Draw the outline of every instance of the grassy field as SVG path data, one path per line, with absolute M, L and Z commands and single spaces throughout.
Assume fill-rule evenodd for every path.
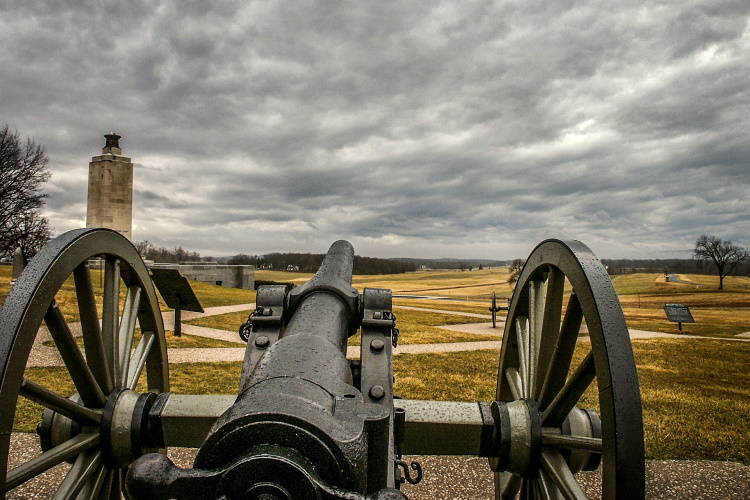
M 693 284 L 667 282 L 663 274 L 657 273 L 614 276 L 613 281 L 630 328 L 679 334 L 677 325 L 668 322 L 662 306 L 667 303 L 679 303 L 689 306 L 697 323 L 683 325 L 683 333 L 703 336 L 726 337 L 750 331 L 750 277 L 729 277 L 725 279 L 725 291 L 716 290 L 718 278 L 714 276 L 687 274 L 678 276 L 682 280 Z M 508 269 L 488 269 L 480 271 L 422 271 L 394 275 L 354 276 L 354 286 L 361 290 L 366 286 L 391 288 L 395 294 L 422 294 L 449 297 L 457 300 L 443 301 L 430 301 L 406 299 L 393 299 L 396 305 L 488 314 L 490 296 L 493 291 L 500 297 L 499 304 L 505 305 L 505 297 L 512 295 L 512 288 L 507 283 Z M 191 284 L 204 307 L 255 302 L 255 292 L 215 286 L 192 281 Z M 255 279 L 303 283 L 310 277 L 311 273 L 301 273 L 258 270 Z M 77 309 L 65 306 L 74 296 L 72 283 L 67 283 L 58 295 L 58 301 L 69 322 L 77 320 Z M 0 266 L 0 301 L 8 294 L 11 266 Z M 220 327 L 233 330 L 246 318 L 231 318 L 232 328 Z M 96 288 L 100 282 L 99 271 L 91 271 Z M 162 310 L 168 309 L 162 303 Z
M 180 348 L 233 348 L 244 345 L 239 339 L 236 343 L 213 338 L 191 335 L 183 333 L 180 337 L 175 337 L 172 330 L 165 331 L 166 344 L 169 349 Z M 134 336 L 133 345 L 137 345 L 141 338 L 139 329 L 136 329 Z M 84 345 L 83 338 L 79 336 L 75 338 L 77 345 L 82 348 Z M 55 347 L 54 340 L 49 340 L 42 343 L 49 347 Z
M 388 275 L 353 275 L 353 286 L 361 291 L 366 287 L 383 288 L 391 289 L 394 294 L 410 293 L 435 295 L 462 299 L 466 297 L 485 296 L 489 299 L 493 290 L 500 296 L 509 296 L 512 291 L 512 287 L 506 283 L 509 275 L 507 268 L 498 268 L 478 271 L 437 270 Z M 255 280 L 268 280 L 282 282 L 292 282 L 296 284 L 302 284 L 311 277 L 312 273 L 303 273 L 257 270 L 255 276 Z
M 663 308 L 666 303 L 677 303 L 689 306 L 696 323 L 682 325 L 682 333 L 713 337 L 730 337 L 737 334 L 750 331 L 750 277 L 727 277 L 724 282 L 725 290 L 718 290 L 718 277 L 712 276 L 687 274 L 679 276 L 681 280 L 697 284 L 674 283 L 666 281 L 663 274 L 633 274 L 613 277 L 613 281 L 630 328 L 679 334 L 678 324 L 668 322 Z
M 1 306 L 11 287 L 10 282 L 12 278 L 12 266 L 8 265 L 0 265 L 0 304 Z
M 204 308 L 226 305 L 242 304 L 255 302 L 256 292 L 251 290 L 245 290 L 218 286 L 189 280 L 198 300 Z M 70 276 L 56 295 L 56 299 L 67 320 L 73 322 L 78 321 L 78 311 L 74 304 L 75 300 L 75 289 L 72 276 Z M 12 275 L 12 266 L 1 265 L 0 270 L 0 304 L 1 306 L 11 287 L 10 282 Z M 91 274 L 96 298 L 101 314 L 102 286 L 102 271 L 92 269 Z M 157 290 L 157 297 L 162 311 L 169 310 Z M 126 289 L 122 284 L 120 294 L 120 308 L 124 302 Z
M 404 306 L 438 310 L 462 312 L 485 315 L 488 318 L 482 321 L 487 321 L 491 315 L 489 308 L 490 304 L 490 300 L 482 301 L 436 300 L 414 299 L 403 299 L 397 298 L 393 300 L 394 307 Z M 498 298 L 497 303 L 498 306 L 506 306 L 507 302 L 504 298 L 502 299 Z M 504 317 L 507 313 L 501 310 L 497 315 Z
M 750 465 L 750 402 L 750 343 L 706 339 L 635 340 L 634 347 L 643 398 L 647 456 L 651 458 L 730 460 Z M 717 277 L 681 274 L 681 279 L 695 284 L 667 283 L 659 273 L 616 276 L 613 280 L 630 328 L 677 333 L 677 325 L 667 322 L 663 309 L 665 303 L 682 303 L 690 307 L 697 323 L 683 325 L 683 333 L 711 337 L 728 337 L 750 330 L 750 278 L 730 277 L 725 280 L 725 290 L 717 291 Z M 499 337 L 450 332 L 437 326 L 456 323 L 483 322 L 487 319 L 410 310 L 403 307 L 417 307 L 475 313 L 489 315 L 489 295 L 493 290 L 502 297 L 511 295 L 505 270 L 449 271 L 420 272 L 398 275 L 355 277 L 355 286 L 360 289 L 369 286 L 392 288 L 395 292 L 461 297 L 485 296 L 485 302 L 395 299 L 394 305 L 403 344 L 488 340 Z M 492 399 L 494 393 L 498 353 L 493 350 L 444 354 L 400 355 L 395 358 L 396 392 L 407 398 L 475 401 Z M 173 364 L 171 380 L 174 393 L 232 393 L 236 391 L 242 363 Z M 254 302 L 255 293 L 195 283 L 194 287 L 204 307 Z M 65 393 L 74 391 L 62 368 L 36 368 L 27 370 L 27 376 Z M 188 323 L 236 332 L 250 311 L 190 320 Z M 24 400 L 19 405 L 17 429 L 31 431 L 38 420 L 39 408 Z M 310 274 L 258 271 L 255 278 L 303 283 Z M 185 336 L 181 339 L 168 339 L 170 347 L 204 347 L 207 339 Z M 0 302 L 9 290 L 10 266 L 0 266 Z M 588 394 L 586 403 L 595 406 L 595 400 Z M 64 303 L 67 290 L 58 299 Z
M 641 340 L 633 342 L 642 395 L 646 450 L 648 459 L 695 459 L 736 461 L 750 466 L 750 372 L 746 369 L 750 358 L 750 344 L 708 340 L 698 342 L 689 340 Z M 493 350 L 445 354 L 403 355 L 396 358 L 396 389 L 401 396 L 408 398 L 473 401 L 493 399 L 499 354 Z
M 750 343 L 733 343 L 729 347 L 726 341 L 662 340 L 635 340 L 634 347 L 642 394 L 647 458 L 666 459 L 727 460 L 750 464 L 750 372 L 746 369 L 750 355 Z M 490 401 L 494 396 L 498 358 L 497 351 L 474 351 L 446 354 L 400 355 L 395 358 L 396 392 L 402 397 L 415 399 L 469 401 Z M 170 379 L 174 393 L 230 394 L 236 391 L 242 363 L 193 363 L 172 365 Z M 73 388 L 63 368 L 36 368 L 27 370 L 27 377 L 48 386 L 57 387 L 72 392 Z M 32 432 L 41 409 L 22 399 L 17 416 L 17 430 Z M 585 406 L 596 407 L 595 401 L 590 394 Z
M 450 331 L 436 327 L 444 325 L 460 324 L 478 322 L 486 322 L 486 319 L 468 317 L 411 310 L 394 307 L 394 312 L 397 317 L 397 326 L 401 333 L 399 340 L 399 344 L 422 344 L 495 340 L 500 340 L 500 335 L 492 335 L 474 334 Z M 185 322 L 193 325 L 219 329 L 236 332 L 241 324 L 245 322 L 250 311 L 244 311 L 194 319 Z M 359 335 L 356 335 L 349 340 L 349 345 L 359 345 Z
M 677 276 L 682 280 L 693 284 L 668 282 L 660 272 L 613 276 L 613 283 L 620 299 L 629 326 L 635 329 L 679 334 L 678 325 L 667 320 L 663 308 L 666 303 L 679 303 L 689 306 L 697 323 L 682 325 L 682 333 L 711 337 L 729 337 L 750 330 L 750 277 L 726 277 L 723 291 L 717 290 L 719 279 L 715 276 L 688 274 Z M 512 295 L 512 288 L 507 283 L 508 269 L 489 269 L 481 271 L 423 271 L 395 275 L 373 276 L 354 276 L 354 286 L 361 290 L 366 286 L 390 288 L 396 294 L 418 294 L 447 297 L 457 300 L 443 301 L 432 301 L 408 299 L 394 299 L 394 305 L 487 314 L 492 291 L 499 297 L 499 305 L 506 305 L 505 298 Z M 256 278 L 303 283 L 311 274 L 264 271 L 257 271 Z

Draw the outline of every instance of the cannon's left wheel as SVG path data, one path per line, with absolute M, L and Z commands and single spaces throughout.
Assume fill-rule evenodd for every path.
M 68 232 L 50 242 L 29 264 L 10 292 L 0 312 L 0 468 L 0 498 L 24 483 L 67 461 L 72 464 L 62 480 L 56 485 L 55 499 L 93 498 L 118 499 L 123 496 L 123 483 L 132 446 L 127 435 L 118 433 L 119 428 L 128 429 L 134 406 L 145 400 L 134 391 L 145 370 L 148 392 L 169 391 L 167 355 L 163 324 L 158 302 L 148 271 L 135 248 L 124 236 L 106 229 L 81 229 Z M 17 401 L 20 395 L 47 408 L 38 426 L 43 452 L 9 470 L 8 463 Z M 59 393 L 55 387 L 46 387 L 26 377 L 26 371 L 38 332 L 43 331 L 42 322 L 46 327 L 67 372 L 75 387 L 75 394 Z M 98 305 L 89 264 L 90 259 L 99 259 L 102 269 L 103 291 Z M 58 292 L 68 314 L 76 317 L 67 322 L 55 299 Z M 84 348 L 79 349 L 74 332 L 81 331 Z M 136 327 L 140 328 L 140 339 L 136 343 Z
M 547 240 L 538 245 L 528 259 L 520 275 L 507 316 L 501 351 L 494 416 L 505 423 L 503 440 L 510 445 L 490 464 L 495 472 L 495 499 L 576 499 L 587 498 L 575 474 L 580 471 L 602 468 L 602 499 L 644 499 L 645 473 L 640 391 L 629 334 L 618 298 L 606 270 L 589 248 L 577 241 Z M 590 338 L 578 338 L 584 320 Z
M 491 307 L 490 309 L 492 317 L 492 324 L 493 328 L 496 328 L 497 316 L 497 309 L 496 294 L 493 290 L 491 298 Z

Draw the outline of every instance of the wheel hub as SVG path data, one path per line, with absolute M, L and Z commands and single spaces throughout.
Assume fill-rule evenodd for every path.
M 105 460 L 113 466 L 120 467 L 127 466 L 144 453 L 154 452 L 158 450 L 147 447 L 147 431 L 148 413 L 156 398 L 156 394 L 149 392 L 141 394 L 128 389 L 115 389 L 110 394 L 105 405 L 102 417 L 101 438 L 101 444 Z
M 507 471 L 522 477 L 534 477 L 541 466 L 540 458 L 546 435 L 557 435 L 601 439 L 601 421 L 595 410 L 574 408 L 567 417 L 560 428 L 542 428 L 541 417 L 536 401 L 532 399 L 523 399 L 506 403 L 497 401 L 492 404 L 492 412 L 495 424 L 496 457 L 490 459 L 490 466 L 493 471 Z M 573 473 L 585 470 L 597 470 L 601 461 L 601 454 L 579 449 L 562 451 L 563 457 Z
M 490 467 L 495 471 L 509 471 L 524 477 L 531 475 L 538 467 L 542 444 L 541 437 L 541 421 L 536 402 L 530 398 L 507 403 L 495 401 L 492 405 L 492 411 L 497 431 L 498 457 L 490 460 Z

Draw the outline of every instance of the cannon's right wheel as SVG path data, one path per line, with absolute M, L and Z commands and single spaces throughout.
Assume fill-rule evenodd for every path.
M 496 400 L 493 410 L 496 418 L 507 422 L 505 440 L 511 446 L 500 453 L 502 459 L 492 459 L 490 464 L 495 472 L 495 495 L 497 499 L 576 499 L 587 498 L 575 475 L 579 471 L 602 467 L 602 499 L 642 499 L 645 495 L 645 471 L 640 391 L 629 334 L 617 295 L 605 269 L 589 248 L 577 241 L 546 240 L 536 247 L 523 268 L 513 295 L 504 330 L 498 374 Z M 590 339 L 578 338 L 584 319 Z
M 83 229 L 68 232 L 51 241 L 29 264 L 11 290 L 0 312 L 0 492 L 0 500 L 16 488 L 67 461 L 72 465 L 61 481 L 53 485 L 55 499 L 95 498 L 112 500 L 121 498 L 127 465 L 142 451 L 131 439 L 137 409 L 143 416 L 145 406 L 156 397 L 151 393 L 169 391 L 166 343 L 159 305 L 148 271 L 133 245 L 122 235 L 106 229 Z M 37 427 L 43 450 L 36 456 L 26 448 L 17 454 L 31 458 L 12 468 L 8 467 L 16 407 L 21 396 L 46 407 Z M 45 385 L 39 383 L 29 373 L 39 369 L 29 366 L 33 347 L 36 352 L 46 350 L 62 361 L 64 372 L 55 372 L 56 379 Z M 101 301 L 97 301 L 96 293 L 88 263 L 90 259 L 99 259 L 103 267 L 103 288 Z M 54 347 L 33 346 L 43 322 L 49 332 Z M 134 391 L 140 379 L 145 379 L 148 392 L 140 395 Z M 73 382 L 72 394 L 56 387 L 66 380 Z M 80 328 L 84 350 L 79 347 L 74 332 Z M 27 497 L 17 490 L 12 493 L 17 498 Z M 141 329 L 140 340 L 136 336 L 136 326 Z M 64 312 L 75 317 L 66 319 Z

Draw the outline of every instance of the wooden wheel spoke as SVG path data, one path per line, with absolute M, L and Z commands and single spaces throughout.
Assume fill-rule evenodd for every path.
M 593 381 L 596 376 L 596 370 L 592 351 L 591 350 L 582 362 L 546 410 L 542 413 L 541 420 L 543 426 L 552 427 L 559 427 Z
M 73 272 L 77 298 L 86 358 L 92 372 L 105 393 L 111 392 L 113 385 L 110 371 L 105 354 L 95 296 L 90 271 L 85 261 L 75 268 Z
M 540 279 L 532 280 L 529 284 L 529 305 L 530 311 L 529 315 L 528 344 L 528 365 L 529 371 L 527 380 L 526 397 L 532 398 L 535 397 L 535 392 L 537 373 L 539 366 L 539 354 L 545 302 L 544 291 L 544 281 Z
M 543 467 L 566 500 L 585 500 L 587 497 L 562 456 L 558 451 L 542 450 L 541 461 Z
M 529 379 L 529 339 L 528 335 L 529 327 L 529 323 L 528 319 L 524 317 L 521 317 L 516 320 L 516 337 L 518 345 L 519 363 L 519 369 L 521 384 L 521 394 L 523 398 L 528 397 Z
M 583 310 L 576 294 L 572 293 L 570 297 L 562 323 L 558 342 L 548 368 L 538 400 L 539 409 L 543 411 L 560 391 L 564 385 L 570 366 L 583 318 Z
M 582 436 L 566 435 L 562 435 L 558 433 L 547 433 L 543 431 L 542 436 L 542 443 L 543 445 L 557 448 L 585 450 L 597 453 L 602 453 L 603 447 L 601 438 L 597 438 Z
M 109 493 L 109 499 L 114 500 L 121 500 L 121 493 L 124 489 L 124 475 L 122 469 L 112 469 L 112 478 Z
M 512 394 L 515 400 L 523 399 L 522 386 L 522 382 L 521 377 L 517 369 L 513 368 L 508 368 L 505 373 L 506 379 Z
M 553 480 L 544 468 L 541 468 L 538 472 L 538 478 L 537 483 L 539 487 L 539 496 L 545 500 L 557 500 L 561 498 L 559 491 L 555 485 Z
M 137 347 L 134 352 L 128 369 L 126 373 L 128 377 L 127 383 L 127 387 L 134 391 L 135 389 L 153 345 L 156 337 L 153 332 L 147 331 L 149 332 L 142 332 L 142 336 Z
M 129 287 L 127 293 L 123 310 L 119 333 L 119 342 L 118 355 L 120 362 L 119 370 L 120 376 L 120 386 L 124 386 L 127 382 L 128 372 L 136 324 L 141 298 L 141 288 L 135 285 Z
M 106 398 L 76 343 L 74 338 L 57 304 L 53 301 L 46 313 L 44 319 L 57 348 L 70 375 L 85 405 L 91 407 L 103 407 Z
M 551 361 L 560 338 L 560 328 L 565 280 L 564 274 L 556 266 L 551 266 L 548 274 L 544 309 L 544 313 L 540 330 L 538 350 L 538 365 L 533 396 L 538 400 L 549 372 Z
M 110 498 L 114 473 L 113 469 L 103 466 L 97 476 L 94 477 L 86 486 L 79 497 L 81 500 L 90 499 L 108 500 Z
M 78 456 L 76 460 L 55 494 L 51 500 L 74 500 L 82 490 L 91 477 L 96 473 L 102 461 L 102 452 L 99 450 L 88 450 Z
M 85 451 L 98 445 L 100 438 L 98 434 L 80 434 L 32 459 L 25 463 L 9 471 L 6 477 L 6 490 L 12 489 L 32 478 L 69 459 Z
M 506 483 L 502 493 L 502 498 L 515 499 L 520 492 L 523 482 L 521 477 L 514 474 L 507 473 L 509 476 Z
M 23 379 L 19 392 L 23 396 L 63 415 L 77 422 L 82 425 L 100 425 L 102 417 L 101 413 L 86 407 L 68 399 L 28 379 Z
M 119 259 L 108 257 L 105 260 L 105 268 L 102 317 L 102 335 L 104 342 L 105 354 L 112 377 L 113 381 L 118 381 L 120 369 L 119 354 L 119 334 L 118 323 L 119 315 L 120 271 L 120 264 Z

